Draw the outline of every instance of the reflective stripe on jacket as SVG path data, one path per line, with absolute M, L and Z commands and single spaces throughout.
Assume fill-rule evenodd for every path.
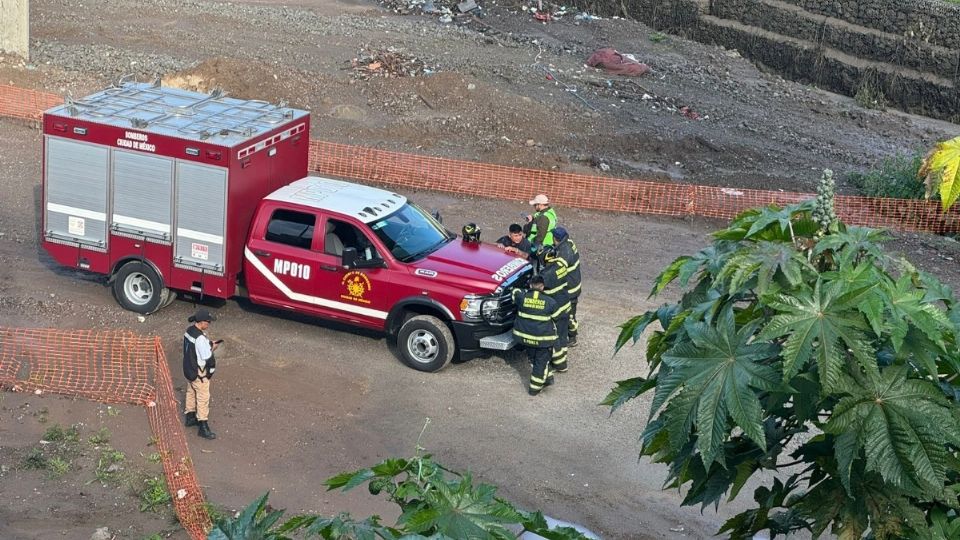
M 522 291 L 518 289 L 514 291 L 514 301 L 517 307 L 517 314 L 514 324 L 513 333 L 519 341 L 528 346 L 547 348 L 553 347 L 557 339 L 557 330 L 552 315 L 557 309 L 556 303 L 553 299 L 539 291 L 533 290 Z
M 553 316 L 558 317 L 564 313 L 569 311 L 571 307 L 566 274 L 567 274 L 567 267 L 563 259 L 558 258 L 548 262 L 546 267 L 542 270 L 541 275 L 544 280 L 544 293 L 552 298 L 557 304 L 556 311 Z
M 581 290 L 581 284 L 580 259 L 577 246 L 570 238 L 567 238 L 556 246 L 557 254 L 563 259 L 567 266 L 566 275 L 568 287 L 568 292 L 571 298 L 575 298 L 579 297 Z

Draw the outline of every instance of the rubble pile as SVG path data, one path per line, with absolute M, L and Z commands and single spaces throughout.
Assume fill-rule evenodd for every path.
M 423 60 L 406 54 L 400 49 L 393 47 L 389 47 L 385 49 L 374 49 L 367 47 L 362 47 L 357 56 L 350 61 L 350 68 L 352 69 L 354 78 L 364 80 L 376 77 L 390 78 L 403 77 L 415 77 L 433 73 L 435 69 L 429 68 Z

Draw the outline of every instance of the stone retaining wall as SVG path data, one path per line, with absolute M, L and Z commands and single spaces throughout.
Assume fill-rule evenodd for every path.
M 939 0 L 627 0 L 621 1 L 576 0 L 578 7 L 595 10 L 604 15 L 629 16 L 660 30 L 672 32 L 706 43 L 713 43 L 741 51 L 746 57 L 776 70 L 787 77 L 852 96 L 862 89 L 881 91 L 890 105 L 907 111 L 960 123 L 960 6 Z

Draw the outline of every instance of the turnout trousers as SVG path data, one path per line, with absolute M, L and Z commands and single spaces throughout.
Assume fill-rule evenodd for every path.
M 556 321 L 556 325 L 558 338 L 552 352 L 551 365 L 552 370 L 558 372 L 565 372 L 568 368 L 567 364 L 568 338 L 570 323 L 570 313 L 569 311 L 560 316 Z
M 547 378 L 551 376 L 550 369 L 550 365 L 552 349 L 548 347 L 527 347 L 526 350 L 528 358 L 532 365 L 529 387 L 531 393 L 539 393 L 547 383 Z

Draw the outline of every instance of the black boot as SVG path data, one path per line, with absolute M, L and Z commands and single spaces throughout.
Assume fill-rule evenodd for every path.
M 191 427 L 199 425 L 197 418 L 195 410 L 194 412 L 189 412 L 185 413 L 185 427 Z
M 198 435 L 206 439 L 211 440 L 216 439 L 216 434 L 212 432 L 209 428 L 207 421 L 199 421 L 199 428 Z
M 546 378 L 544 385 L 546 387 L 554 384 L 555 380 L 553 375 L 551 375 Z

